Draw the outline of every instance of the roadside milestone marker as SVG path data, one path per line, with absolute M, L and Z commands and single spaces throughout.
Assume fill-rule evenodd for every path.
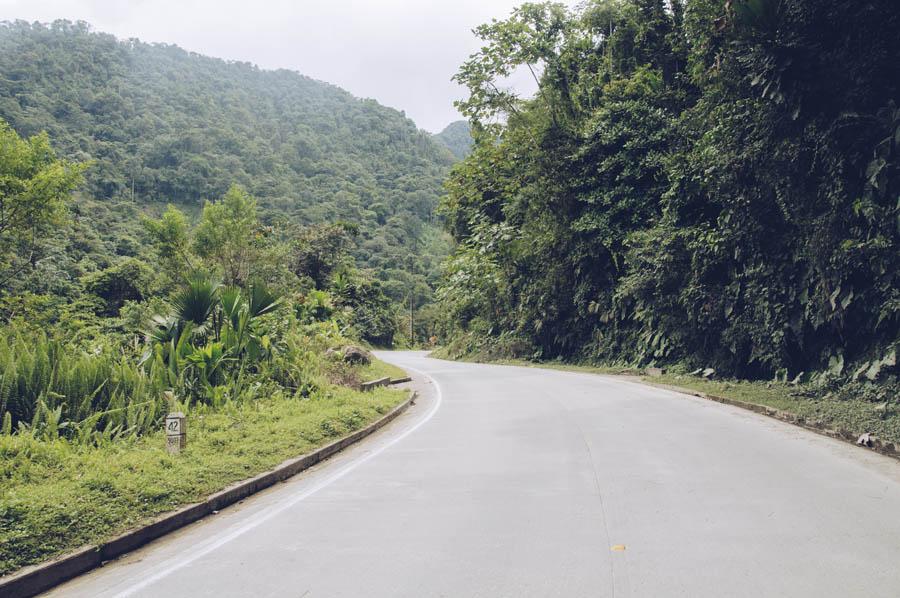
M 180 412 L 174 412 L 167 415 L 165 421 L 167 448 L 168 452 L 172 454 L 180 453 L 186 446 L 186 419 L 184 414 Z

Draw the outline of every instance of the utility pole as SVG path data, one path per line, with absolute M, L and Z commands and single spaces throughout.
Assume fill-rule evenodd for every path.
M 411 348 L 414 344 L 414 326 L 413 303 L 413 296 L 411 291 L 409 297 L 409 312 L 410 330 L 410 342 Z

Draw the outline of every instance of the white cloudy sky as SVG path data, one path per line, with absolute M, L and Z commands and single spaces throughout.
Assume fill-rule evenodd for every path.
M 470 29 L 494 17 L 502 18 L 524 0 L 115 0 L 0 0 L 0 20 L 51 21 L 58 18 L 89 21 L 96 30 L 112 33 L 122 38 L 137 37 L 144 41 L 173 43 L 190 50 L 221 58 L 250 61 L 264 68 L 289 68 L 315 78 L 336 84 L 359 96 L 374 98 L 383 104 L 404 110 L 420 127 L 435 132 L 459 117 L 451 103 L 464 95 L 463 90 L 449 80 L 463 60 L 480 46 Z M 526 86 L 524 77 L 516 86 Z

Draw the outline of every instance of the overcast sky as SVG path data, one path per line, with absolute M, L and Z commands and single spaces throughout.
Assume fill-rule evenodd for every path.
M 58 18 L 88 21 L 96 30 L 111 33 L 121 38 L 137 37 L 144 41 L 174 43 L 186 49 L 215 57 L 253 62 L 264 68 L 287 68 L 340 86 L 358 96 L 373 98 L 386 105 L 405 111 L 420 127 L 435 133 L 459 117 L 451 102 L 464 96 L 464 90 L 450 81 L 458 66 L 480 46 L 470 29 L 493 18 L 504 18 L 521 0 L 69 0 L 0 0 L 0 20 L 51 21 Z M 514 85 L 530 92 L 523 78 Z

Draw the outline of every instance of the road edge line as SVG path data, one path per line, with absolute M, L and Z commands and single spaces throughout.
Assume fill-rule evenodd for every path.
M 857 443 L 858 435 L 845 429 L 834 429 L 826 427 L 822 421 L 809 421 L 805 418 L 796 414 L 760 404 L 720 396 L 673 385 L 646 381 L 629 377 L 627 381 L 691 396 L 739 408 L 807 430 L 823 436 L 850 444 L 857 448 L 868 450 L 896 460 L 900 460 L 900 444 L 881 440 L 873 436 L 871 440 L 871 446 L 862 445 Z M 607 377 L 621 378 L 614 375 L 600 374 Z
M 380 418 L 369 425 L 321 447 L 310 453 L 289 459 L 269 471 L 236 483 L 208 496 L 204 501 L 187 505 L 157 517 L 141 527 L 126 532 L 108 541 L 95 545 L 88 545 L 44 563 L 30 566 L 8 576 L 0 577 L 0 594 L 9 598 L 30 598 L 101 566 L 105 562 L 119 557 L 263 490 L 300 473 L 374 433 L 395 419 L 413 404 L 419 393 L 411 389 L 406 399 Z
M 848 430 L 827 428 L 822 421 L 808 421 L 799 415 L 760 404 L 724 397 L 674 385 L 647 381 L 637 375 L 627 374 L 617 374 L 541 367 L 540 363 L 525 365 L 484 362 L 467 362 L 428 355 L 433 359 L 451 362 L 474 363 L 504 367 L 517 367 L 555 372 L 562 372 L 595 376 L 623 382 L 637 384 L 703 399 L 735 407 L 786 423 L 847 444 L 900 461 L 900 442 L 895 443 L 882 440 L 873 436 L 869 446 L 857 444 L 858 437 Z

